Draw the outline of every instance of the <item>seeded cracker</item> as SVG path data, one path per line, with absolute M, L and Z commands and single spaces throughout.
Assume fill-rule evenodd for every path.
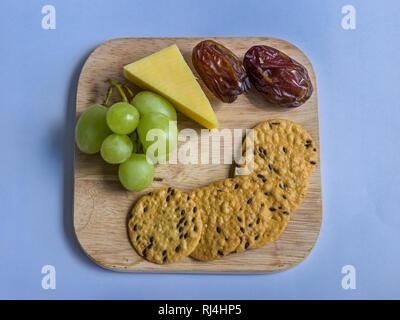
M 149 261 L 161 264 L 171 263 L 179 260 L 187 256 L 192 252 L 199 242 L 202 231 L 201 209 L 187 195 L 171 187 L 170 188 L 160 189 L 142 197 L 136 204 L 133 209 L 128 222 L 128 229 L 131 242 L 138 253 L 140 255 Z
M 233 195 L 238 202 L 238 209 L 243 216 L 242 234 L 240 236 L 240 242 L 233 251 L 237 252 L 251 247 L 251 244 L 259 239 L 258 235 L 262 233 L 266 230 L 271 218 L 271 214 L 265 205 L 266 196 L 261 191 L 258 185 L 251 185 L 251 181 L 249 176 L 237 176 L 239 177 L 221 180 L 213 183 L 210 185 Z
M 203 228 L 202 236 L 196 249 L 192 252 L 191 257 L 200 260 L 214 260 L 222 257 L 234 251 L 239 244 L 244 231 L 244 218 L 243 211 L 240 211 L 239 203 L 236 197 L 231 193 L 211 185 L 209 186 L 191 191 L 189 195 L 196 203 L 202 212 Z
M 307 131 L 299 125 L 291 121 L 278 119 L 273 119 L 261 123 L 255 127 L 253 131 L 254 143 L 254 150 L 246 149 L 246 140 L 243 144 L 242 149 L 243 154 L 249 155 L 251 152 L 254 157 L 254 166 L 247 169 L 247 173 L 251 172 L 260 177 L 265 177 L 269 176 L 268 171 L 280 177 L 277 184 L 275 179 L 273 183 L 275 187 L 271 187 L 266 184 L 262 186 L 263 191 L 270 196 L 268 206 L 271 212 L 271 220 L 267 225 L 263 236 L 259 236 L 258 240 L 252 244 L 250 240 L 246 240 L 250 243 L 245 243 L 244 247 L 253 248 L 265 245 L 277 239 L 285 228 L 290 218 L 290 214 L 294 212 L 304 199 L 307 193 L 309 177 L 317 164 L 318 154 L 311 137 Z M 283 189 L 286 193 L 281 195 L 283 199 L 289 201 L 282 201 L 279 194 Z M 243 242 L 238 250 L 243 249 Z M 239 174 L 236 168 L 235 174 Z M 279 209 L 284 208 L 285 212 Z
M 303 199 L 307 190 L 307 184 L 299 183 L 290 183 L 285 181 L 278 175 L 267 170 L 259 173 L 245 176 L 238 176 L 234 178 L 221 180 L 214 183 L 212 185 L 225 191 L 231 193 L 238 199 L 240 206 L 240 210 L 244 215 L 245 226 L 241 242 L 235 251 L 238 252 L 246 249 L 257 248 L 265 245 L 278 238 L 281 233 L 285 228 L 290 218 L 290 214 L 299 206 Z
M 268 169 L 289 180 L 299 179 L 308 183 L 308 179 L 318 161 L 318 152 L 309 133 L 303 127 L 289 120 L 273 119 L 261 123 L 254 128 L 252 133 L 254 138 L 254 150 L 246 149 L 246 142 L 243 143 L 242 150 L 243 155 L 249 156 L 251 152 L 254 156 L 254 167 L 247 167 L 248 172 L 257 172 Z M 238 168 L 236 168 L 235 175 L 238 174 Z
M 288 224 L 291 215 L 299 206 L 307 193 L 309 177 L 317 163 L 318 154 L 310 136 L 304 128 L 290 121 L 274 119 L 260 123 L 253 129 L 254 141 L 254 150 L 246 150 L 246 143 L 242 145 L 243 154 L 251 152 L 254 156 L 254 167 L 246 169 L 249 174 L 217 181 L 204 188 L 197 189 L 185 194 L 171 188 L 159 190 L 139 200 L 132 212 L 132 216 L 129 221 L 129 235 L 136 250 L 148 260 L 158 263 L 168 263 L 176 261 L 191 253 L 191 256 L 199 260 L 214 260 L 233 252 L 264 246 L 277 239 Z M 191 208 L 193 213 L 198 212 L 191 219 L 193 229 L 187 219 L 179 218 L 179 214 L 184 214 Z M 185 227 L 190 228 L 187 233 Z

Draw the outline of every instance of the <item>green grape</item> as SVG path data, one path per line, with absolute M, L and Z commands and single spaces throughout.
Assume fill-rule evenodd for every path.
M 178 140 L 178 130 L 176 125 L 176 121 L 170 121 L 170 119 L 161 113 L 155 112 L 145 114 L 142 118 L 137 129 L 140 141 L 147 155 L 151 158 L 153 162 L 161 162 L 167 160 L 170 153 L 176 148 Z
M 152 182 L 154 178 L 154 165 L 146 160 L 146 156 L 143 154 L 133 154 L 130 158 L 119 166 L 119 179 L 122 185 L 127 189 L 131 191 L 139 191 L 144 189 L 148 187 Z
M 130 157 L 132 153 L 133 147 L 132 141 L 130 139 L 127 135 L 111 134 L 104 140 L 101 146 L 101 150 L 100 150 L 102 158 L 108 163 L 113 164 L 117 164 L 121 163 L 125 161 Z
M 171 103 L 166 99 L 160 95 L 149 91 L 141 91 L 131 100 L 131 104 L 135 106 L 139 112 L 141 116 L 143 116 L 148 113 L 153 112 L 158 112 L 163 114 L 167 116 L 170 120 L 177 121 L 177 115 L 175 109 Z
M 126 102 L 118 102 L 111 106 L 108 110 L 106 120 L 107 118 L 107 123 L 109 127 L 114 133 L 121 134 L 129 134 L 135 130 L 138 125 L 139 121 L 140 115 L 137 109 L 132 105 Z
M 94 154 L 100 151 L 101 146 L 103 141 L 106 137 L 112 133 L 108 127 L 106 120 L 107 108 L 99 104 L 95 104 L 88 107 L 80 116 L 76 124 L 75 131 L 75 138 L 76 144 L 81 151 L 88 154 Z

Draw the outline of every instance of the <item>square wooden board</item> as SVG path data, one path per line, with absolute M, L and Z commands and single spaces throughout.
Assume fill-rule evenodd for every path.
M 286 229 L 278 240 L 265 247 L 230 255 L 218 260 L 207 262 L 197 261 L 188 257 L 176 263 L 165 265 L 159 265 L 148 262 L 138 255 L 129 242 L 126 224 L 127 216 L 137 198 L 149 191 L 167 186 L 173 186 L 183 191 L 204 186 L 214 181 L 228 177 L 231 173 L 232 164 L 177 165 L 171 164 L 157 165 L 155 179 L 150 188 L 142 192 L 128 192 L 120 185 L 117 174 L 118 166 L 107 165 L 99 155 L 85 155 L 75 148 L 74 203 L 74 226 L 77 238 L 82 248 L 91 259 L 100 265 L 111 270 L 142 272 L 170 272 L 245 273 L 270 272 L 288 269 L 304 260 L 312 250 L 318 238 L 322 217 L 320 166 L 318 163 L 311 177 L 308 193 L 305 200 L 294 214 Z M 319 151 L 319 127 L 316 79 L 312 64 L 302 52 L 292 44 L 280 39 L 263 37 L 230 37 L 228 38 L 210 38 L 222 43 L 242 59 L 246 51 L 253 45 L 262 44 L 274 47 L 284 52 L 305 66 L 310 74 L 314 87 L 313 95 L 305 104 L 298 108 L 289 109 L 269 106 L 261 95 L 254 89 L 242 95 L 233 104 L 225 104 L 218 101 L 200 81 L 218 117 L 220 128 L 241 129 L 251 128 L 264 120 L 275 118 L 289 119 L 300 124 L 309 131 Z M 122 73 L 123 66 L 176 43 L 192 70 L 191 57 L 192 48 L 204 38 L 121 38 L 104 42 L 91 53 L 82 70 L 78 84 L 76 114 L 77 118 L 90 104 L 103 103 L 108 86 L 104 81 L 109 78 L 125 83 Z M 202 127 L 182 114 L 178 113 L 178 129 L 192 128 L 199 132 Z

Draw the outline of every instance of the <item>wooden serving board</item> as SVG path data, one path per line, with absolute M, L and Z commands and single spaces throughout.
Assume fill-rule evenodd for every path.
M 75 148 L 74 215 L 74 226 L 77 238 L 82 248 L 93 261 L 106 268 L 119 271 L 170 272 L 246 273 L 279 271 L 295 266 L 307 257 L 316 243 L 319 234 L 322 218 L 320 164 L 318 164 L 310 179 L 309 191 L 305 200 L 294 214 L 286 229 L 278 240 L 265 247 L 229 255 L 219 260 L 207 262 L 197 261 L 188 257 L 176 263 L 165 265 L 159 265 L 148 262 L 139 256 L 129 242 L 126 224 L 128 215 L 135 201 L 143 194 L 155 189 L 170 186 L 186 191 L 207 185 L 212 182 L 230 176 L 232 164 L 165 164 L 156 166 L 155 180 L 149 188 L 142 192 L 128 192 L 120 184 L 117 176 L 118 166 L 107 165 L 99 155 L 85 155 Z M 218 101 L 200 81 L 201 85 L 209 98 L 219 120 L 220 128 L 240 129 L 251 128 L 260 122 L 268 119 L 277 118 L 289 119 L 302 125 L 310 132 L 319 151 L 319 125 L 316 80 L 314 71 L 310 61 L 297 47 L 283 40 L 272 38 L 240 37 L 242 38 L 211 38 L 225 45 L 241 58 L 249 47 L 258 44 L 265 44 L 276 48 L 288 54 L 307 68 L 314 86 L 314 93 L 302 107 L 289 109 L 269 106 L 261 95 L 254 89 L 242 95 L 233 104 L 225 104 Z M 77 94 L 76 118 L 92 103 L 103 103 L 108 86 L 104 81 L 109 77 L 117 81 L 126 82 L 122 74 L 122 66 L 176 43 L 192 70 L 191 57 L 192 48 L 204 38 L 121 38 L 105 42 L 95 49 L 86 61 L 80 76 Z M 199 132 L 202 127 L 182 114 L 178 113 L 178 129 L 192 128 Z

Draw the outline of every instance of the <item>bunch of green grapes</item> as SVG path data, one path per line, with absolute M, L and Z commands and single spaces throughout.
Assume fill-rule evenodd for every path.
M 178 130 L 176 125 L 177 115 L 173 105 L 165 98 L 155 93 L 148 91 L 142 91 L 135 95 L 129 103 L 122 86 L 109 79 L 110 86 L 106 100 L 103 105 L 97 104 L 91 105 L 82 113 L 77 122 L 75 130 L 75 139 L 78 147 L 83 153 L 94 154 L 99 152 L 106 163 L 119 164 L 119 180 L 126 189 L 133 191 L 139 191 L 148 187 L 154 179 L 154 165 L 158 162 L 166 161 L 177 145 L 178 137 Z M 110 107 L 106 107 L 110 99 L 113 87 L 117 89 L 123 100 L 114 104 Z M 129 88 L 125 87 L 129 94 L 133 96 Z

